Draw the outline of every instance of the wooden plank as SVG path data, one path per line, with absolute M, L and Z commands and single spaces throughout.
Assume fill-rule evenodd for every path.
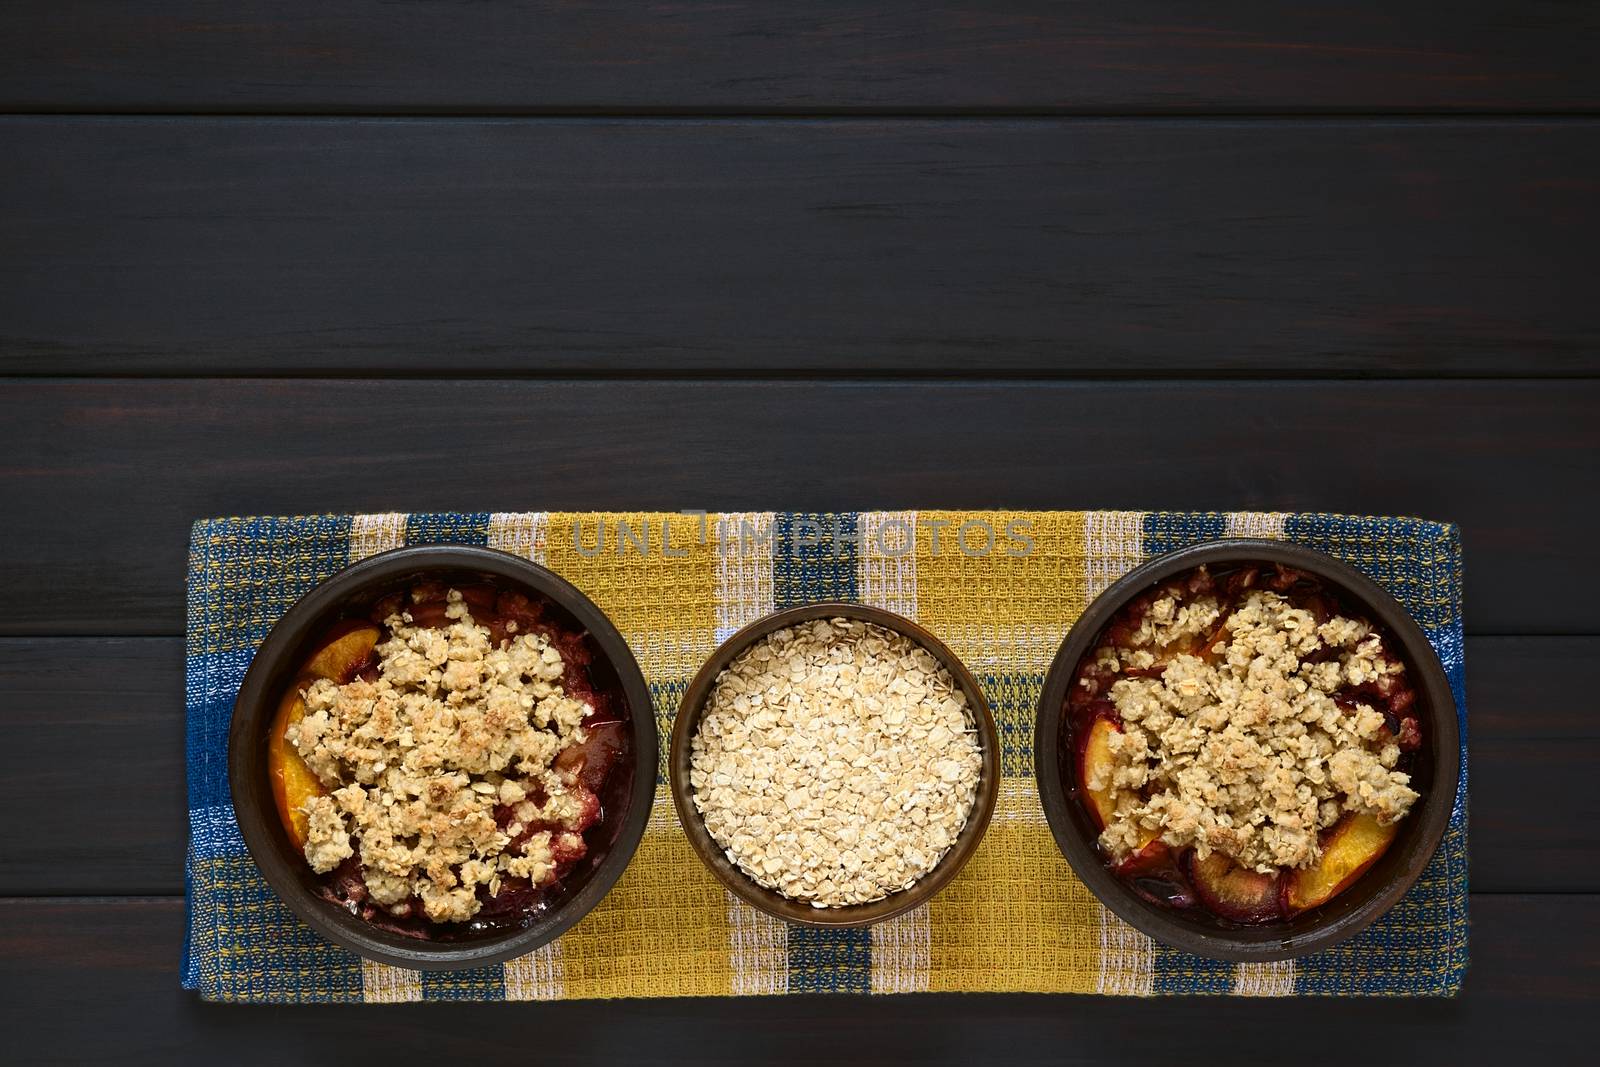
M 0 119 L 10 158 L 0 177 L 0 372 L 20 374 L 530 374 L 1299 376 L 1594 375 L 1600 372 L 1600 302 L 1589 299 L 1590 249 L 1600 242 L 1600 121 L 713 121 Z
M 184 841 L 182 641 L 177 638 L 0 638 L 0 726 L 9 742 L 0 748 L 0 810 L 28 813 L 26 818 L 0 819 L 0 894 L 179 892 Z M 1600 638 L 1469 639 L 1472 827 L 1472 886 L 1489 891 L 1600 891 L 1600 803 L 1589 786 L 1589 771 L 1600 759 L 1600 708 L 1585 674 L 1600 657 Z M 1530 661 L 1545 665 L 1531 685 L 1523 682 Z
M 1600 42 L 1600 24 L 1591 5 L 1532 0 L 1287 5 L 1261 0 L 1198 7 L 1143 0 L 1108 5 L 1087 0 L 1011 0 L 990 4 L 943 0 L 899 8 L 854 0 L 659 6 L 600 0 L 577 5 L 548 0 L 473 5 L 355 0 L 313 6 L 234 0 L 222 9 L 204 0 L 167 0 L 156 6 L 105 0 L 11 0 L 0 20 L 0 104 L 11 110 L 435 111 L 656 110 L 774 111 L 984 109 L 1090 112 L 1521 110 L 1594 109 L 1600 99 L 1592 56 Z
M 184 757 L 183 651 L 181 638 L 73 638 L 48 640 L 0 639 L 0 726 L 11 738 L 0 750 L 0 798 L 17 817 L 0 820 L 0 881 L 14 893 L 180 893 L 187 828 Z
M 1003 1042 L 1006 1062 L 1171 1064 L 1174 1056 L 1199 1065 L 1278 1062 L 1291 1047 L 1295 1064 L 1347 1066 L 1426 1046 L 1428 1062 L 1499 1065 L 1510 1062 L 1584 1063 L 1593 1047 L 1592 1007 L 1600 993 L 1600 898 L 1590 896 L 1472 896 L 1472 962 L 1462 995 L 1452 1000 L 1298 998 L 1269 1004 L 1242 998 L 1164 998 L 1158 1001 L 1108 997 L 929 995 L 872 997 L 839 995 L 468 1005 L 343 1006 L 296 1012 L 204 1006 L 176 988 L 181 900 L 0 900 L 0 1014 L 17 1056 L 75 1062 L 140 1058 L 275 1064 L 304 1061 L 307 1048 L 326 1062 L 458 1059 L 466 1046 L 478 1057 L 526 1057 L 533 1041 L 540 1064 L 650 1063 L 971 1063 Z
M 222 514 L 514 509 L 996 507 L 1243 508 L 1421 515 L 1460 522 L 1465 539 L 1468 625 L 1475 633 L 1590 633 L 1600 576 L 1589 560 L 1600 500 L 1573 488 L 1600 483 L 1600 382 L 1016 383 L 97 380 L 13 380 L 0 391 L 0 499 L 29 503 L 0 511 L 10 602 L 0 635 L 181 633 L 186 530 L 194 518 Z
M 1467 637 L 1467 685 L 1472 739 L 1551 740 L 1600 737 L 1600 691 L 1583 679 L 1600 660 L 1600 637 Z

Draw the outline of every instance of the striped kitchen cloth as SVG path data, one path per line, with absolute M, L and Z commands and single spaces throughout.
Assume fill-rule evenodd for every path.
M 1455 526 L 1418 520 L 1273 513 L 907 511 L 843 513 L 457 513 L 212 519 L 193 526 L 187 590 L 186 701 L 189 817 L 183 983 L 207 999 L 248 1002 L 377 1002 L 926 991 L 1285 995 L 1454 995 L 1468 959 L 1465 733 L 1460 539 Z M 279 901 L 254 867 L 235 824 L 225 767 L 231 705 L 256 646 L 295 599 L 352 561 L 391 547 L 444 542 L 485 545 L 527 557 L 567 577 L 602 607 L 628 639 L 649 682 L 665 752 L 673 714 L 690 678 L 717 644 L 739 627 L 778 608 L 826 599 L 874 604 L 916 619 L 946 642 L 976 674 L 993 707 L 1003 744 L 1001 802 L 981 847 L 958 878 L 922 909 L 866 930 L 792 929 L 728 895 L 691 853 L 662 784 L 644 840 L 623 878 L 594 911 L 558 941 L 522 959 L 473 971 L 429 974 L 370 963 L 319 938 Z M 1347 560 L 1386 587 L 1416 618 L 1443 660 L 1462 719 L 1462 781 L 1443 846 L 1411 892 L 1370 930 L 1338 947 L 1290 963 L 1215 963 L 1159 945 L 1110 914 L 1074 876 L 1048 832 L 1033 781 L 1031 745 L 1035 707 L 1046 669 L 1069 626 L 1108 583 L 1153 555 L 1220 536 L 1262 536 L 1299 542 Z

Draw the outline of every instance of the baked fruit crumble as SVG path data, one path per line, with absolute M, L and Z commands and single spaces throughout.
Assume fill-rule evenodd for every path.
M 425 939 L 526 923 L 589 849 L 585 836 L 602 818 L 602 790 L 627 741 L 624 726 L 590 680 L 587 638 L 553 624 L 539 600 L 490 586 L 424 582 L 372 604 L 365 617 L 340 620 L 325 633 L 285 696 L 268 740 L 268 766 L 284 827 L 322 881 L 324 896 L 380 927 Z
M 1123 606 L 1079 665 L 1067 700 L 1078 794 L 1100 828 L 1099 844 L 1113 870 L 1148 899 L 1179 909 L 1201 909 L 1228 923 L 1257 924 L 1284 919 L 1326 902 L 1353 883 L 1386 850 L 1418 796 L 1409 773 L 1422 736 L 1407 671 L 1388 633 L 1345 605 L 1316 578 L 1282 565 L 1245 564 L 1214 573 L 1205 566 L 1166 581 Z
M 716 679 L 692 740 L 690 778 L 695 806 L 711 836 L 734 864 L 758 884 L 819 909 L 867 903 L 908 888 L 935 868 L 961 834 L 975 801 L 983 761 L 966 696 L 949 671 L 925 648 L 903 634 L 858 619 L 832 618 L 781 629 L 743 649 Z

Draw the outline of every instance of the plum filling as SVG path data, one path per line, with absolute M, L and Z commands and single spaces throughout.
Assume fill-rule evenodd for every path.
M 486 584 L 456 585 L 422 582 L 362 606 L 324 631 L 285 700 L 268 738 L 268 768 L 282 821 L 296 847 L 308 848 L 308 810 L 326 805 L 336 783 L 325 768 L 320 782 L 296 749 L 296 740 L 313 720 L 305 719 L 311 684 L 376 683 L 387 667 L 378 654 L 394 635 L 387 620 L 408 616 L 403 632 L 446 629 L 461 620 L 462 602 L 481 635 L 487 629 L 489 647 L 502 650 L 529 634 L 540 637 L 546 650 L 544 678 L 555 678 L 559 656 L 558 695 L 571 710 L 560 735 L 570 742 L 548 759 L 548 773 L 519 777 L 508 764 L 500 802 L 480 805 L 485 833 L 504 841 L 503 854 L 520 856 L 537 835 L 532 876 L 520 876 L 515 865 L 488 881 L 461 883 L 471 917 L 431 918 L 423 898 L 390 877 L 388 894 L 375 894 L 359 841 L 342 861 L 313 864 L 319 895 L 380 929 L 411 938 L 449 941 L 529 924 L 562 895 L 568 876 L 604 841 L 605 797 L 617 793 L 616 771 L 628 748 L 628 731 L 610 694 L 598 688 L 590 671 L 594 656 L 587 634 L 564 627 L 534 597 Z M 395 834 L 395 844 L 409 850 L 427 846 L 427 840 Z M 560 802 L 554 805 L 540 780 L 552 782 Z M 499 790 L 497 774 L 476 789 Z M 381 762 L 361 774 L 385 770 Z
M 1223 926 L 1281 922 L 1327 902 L 1354 883 L 1387 849 L 1414 792 L 1405 787 L 1423 739 L 1415 693 L 1391 635 L 1365 617 L 1356 605 L 1312 575 L 1280 564 L 1244 564 L 1224 569 L 1195 568 L 1136 596 L 1118 611 L 1077 666 L 1062 719 L 1064 776 L 1098 828 L 1105 864 L 1139 896 L 1163 907 L 1207 917 Z M 1307 721 L 1361 737 L 1360 791 L 1308 803 L 1313 822 L 1294 812 L 1256 808 L 1248 827 L 1240 805 L 1224 808 L 1229 791 L 1295 797 L 1274 775 L 1279 755 L 1306 741 Z M 1268 676 L 1269 668 L 1285 670 L 1278 693 L 1275 713 L 1262 701 L 1220 696 Z M 1346 752 L 1313 751 L 1315 781 L 1339 778 L 1327 768 L 1343 756 L 1345 778 L 1358 779 Z M 1381 788 L 1384 774 L 1404 805 L 1391 810 L 1369 807 L 1367 789 L 1375 774 Z M 1216 739 L 1217 767 L 1238 773 L 1196 782 L 1196 754 Z M 1158 745 L 1176 757 L 1185 774 L 1161 778 Z M 1298 861 L 1261 862 L 1266 848 L 1298 851 Z M 1259 771 L 1246 772 L 1257 736 L 1264 739 Z M 1281 843 L 1279 825 L 1299 830 L 1299 840 Z M 1191 795 L 1212 800 L 1212 806 L 1186 804 Z

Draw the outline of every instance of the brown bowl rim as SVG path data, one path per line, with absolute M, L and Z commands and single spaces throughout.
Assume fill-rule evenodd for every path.
M 485 547 L 449 544 L 403 547 L 379 553 L 345 567 L 313 587 L 283 614 L 256 651 L 236 697 L 229 730 L 228 771 L 236 819 L 246 846 L 269 885 L 295 914 L 327 939 L 370 960 L 416 970 L 449 971 L 501 962 L 529 953 L 555 939 L 581 919 L 609 892 L 630 862 L 643 835 L 653 805 L 659 754 L 654 708 L 644 677 L 625 639 L 602 610 L 562 576 L 523 557 Z M 474 572 L 513 583 L 547 598 L 576 619 L 608 661 L 628 706 L 633 773 L 626 809 L 610 849 L 571 896 L 530 925 L 469 940 L 448 942 L 425 941 L 384 932 L 316 897 L 304 883 L 266 788 L 266 805 L 252 799 L 242 783 L 254 773 L 265 774 L 264 733 L 280 697 L 284 675 L 295 670 L 302 647 L 320 623 L 365 589 L 408 576 L 438 572 Z
M 1240 538 L 1204 542 L 1166 553 L 1139 566 L 1103 591 L 1069 630 L 1048 670 L 1037 711 L 1034 751 L 1036 779 L 1047 822 L 1060 849 L 1080 879 L 1106 907 L 1134 927 L 1164 944 L 1217 960 L 1236 962 L 1285 960 L 1317 951 L 1354 937 L 1392 907 L 1415 883 L 1437 850 L 1447 827 L 1459 787 L 1460 737 L 1455 700 L 1438 655 L 1415 620 L 1392 595 L 1359 570 L 1327 554 L 1290 542 Z M 1200 565 L 1255 561 L 1278 562 L 1302 569 L 1338 587 L 1394 635 L 1413 673 L 1428 726 L 1424 744 L 1430 746 L 1431 784 L 1419 807 L 1401 823 L 1403 837 L 1352 887 L 1321 908 L 1306 913 L 1305 921 L 1289 930 L 1281 923 L 1254 927 L 1216 928 L 1193 923 L 1136 895 L 1105 866 L 1089 828 L 1088 816 L 1061 773 L 1062 708 L 1077 665 L 1115 613 L 1131 598 L 1160 581 Z
M 743 901 L 769 915 L 798 926 L 828 929 L 864 927 L 902 915 L 928 901 L 953 880 L 980 845 L 998 801 L 1000 759 L 998 731 L 983 691 L 960 658 L 924 626 L 886 609 L 852 603 L 823 601 L 778 610 L 748 624 L 723 641 L 702 666 L 686 689 L 675 719 L 669 750 L 670 789 L 679 820 L 695 853 L 719 881 Z M 894 630 L 920 643 L 946 667 L 966 695 L 977 725 L 983 762 L 973 806 L 961 834 L 937 865 L 909 888 L 870 903 L 820 909 L 759 885 L 732 863 L 710 835 L 693 803 L 689 776 L 692 737 L 714 681 L 733 658 L 756 641 L 780 629 L 819 619 L 839 617 L 856 619 Z

